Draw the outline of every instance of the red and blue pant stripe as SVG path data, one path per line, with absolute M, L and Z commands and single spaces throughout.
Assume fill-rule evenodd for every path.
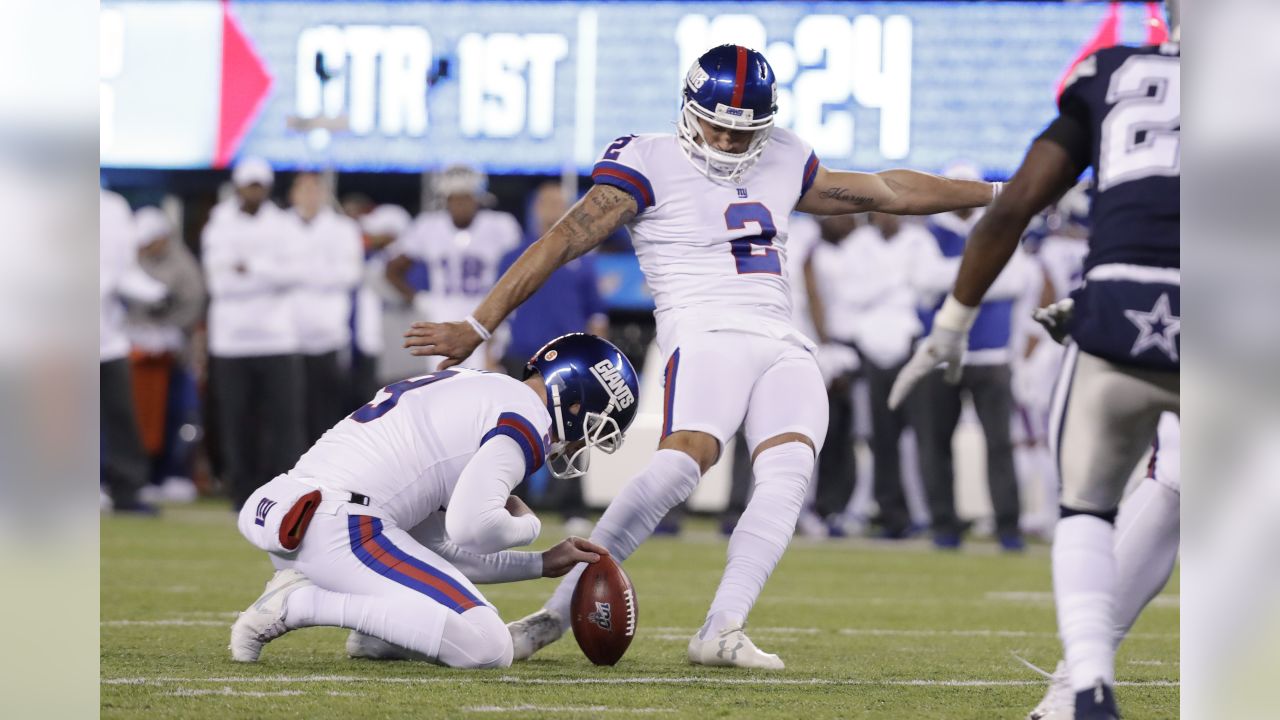
M 349 520 L 350 547 L 363 564 L 397 583 L 426 595 L 442 605 L 460 614 L 486 604 L 453 577 L 396 547 L 383 533 L 383 525 L 380 519 L 365 515 L 350 515 Z
M 662 434 L 663 439 L 672 433 L 673 425 L 674 399 L 679 362 L 680 351 L 678 347 L 672 354 L 666 366 L 664 374 L 664 416 Z

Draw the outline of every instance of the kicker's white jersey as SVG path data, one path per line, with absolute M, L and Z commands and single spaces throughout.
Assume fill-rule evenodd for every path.
M 288 474 L 296 479 L 331 490 L 361 493 L 402 528 L 412 528 L 432 513 L 446 507 L 461 472 L 484 441 L 501 434 L 514 439 L 525 453 L 527 474 L 541 466 L 548 447 L 551 417 L 535 391 L 520 381 L 504 375 L 457 368 L 399 381 L 380 390 L 373 400 L 326 432 Z
M 793 339 L 803 345 L 811 344 L 793 328 L 786 245 L 793 209 L 816 175 L 818 161 L 810 146 L 787 129 L 775 128 L 758 162 L 735 184 L 723 184 L 708 179 L 685 157 L 674 134 L 647 134 L 622 137 L 609 146 L 592 170 L 593 182 L 621 188 L 635 198 L 639 212 L 629 225 L 638 260 L 655 301 L 660 333 L 669 325 L 710 330 L 731 329 Z
M 423 262 L 428 270 L 429 287 L 425 294 L 420 293 L 421 301 L 419 309 L 426 319 L 434 321 L 456 321 L 470 314 L 496 282 L 498 269 L 503 258 L 521 243 L 521 229 L 516 220 L 508 213 L 490 210 L 480 210 L 468 228 L 458 229 L 447 212 L 438 211 L 423 213 L 396 242 L 391 254 L 403 254 L 411 259 Z

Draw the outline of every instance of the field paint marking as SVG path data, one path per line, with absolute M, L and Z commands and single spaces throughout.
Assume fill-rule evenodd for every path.
M 1056 632 L 982 629 L 901 629 L 873 628 L 839 628 L 835 629 L 792 627 L 753 627 L 750 634 L 760 636 L 787 635 L 811 635 L 835 633 L 846 636 L 897 637 L 978 637 L 1031 638 L 1059 637 Z M 180 618 L 152 620 L 111 620 L 100 622 L 104 626 L 167 626 L 230 627 L 226 621 L 185 619 Z M 643 628 L 640 637 L 662 641 L 685 641 L 696 632 L 696 628 L 661 627 Z M 1131 633 L 1126 637 L 1144 639 L 1175 639 L 1179 637 L 1179 633 Z
M 218 689 L 197 689 L 184 687 L 164 694 L 169 696 L 180 697 L 201 697 L 208 696 L 231 697 L 282 697 L 307 695 L 305 691 L 297 690 L 262 691 L 236 690 L 228 685 Z M 328 691 L 323 694 L 330 697 L 360 697 L 359 693 Z
M 371 682 L 390 684 L 430 684 L 464 682 L 474 682 L 475 678 L 461 677 L 370 677 L 334 675 L 284 676 L 272 676 L 208 677 L 204 678 L 184 677 L 153 677 L 107 678 L 100 682 L 105 685 L 136 685 L 159 686 L 178 683 L 219 683 L 223 684 L 238 683 L 274 683 L 285 684 L 333 682 L 338 683 Z
M 794 686 L 981 687 L 1003 687 L 1044 686 L 1043 680 L 938 680 L 924 679 L 878 680 L 868 679 L 745 677 L 649 676 L 606 678 L 525 678 L 513 676 L 487 677 L 460 674 L 454 677 L 420 677 L 354 676 L 327 675 L 188 678 L 162 677 L 105 678 L 100 682 L 105 685 L 158 685 L 193 682 L 223 684 L 241 683 L 252 684 L 283 684 L 333 682 L 337 683 L 424 684 L 453 683 L 503 683 L 521 685 L 641 685 L 646 684 L 667 685 Z M 1119 681 L 1117 687 L 1180 687 L 1180 681 L 1160 680 Z
M 231 627 L 227 621 L 219 620 L 165 619 L 156 620 L 110 620 L 101 622 L 101 626 L 204 626 Z
M 611 712 L 634 713 L 644 714 L 651 713 L 670 713 L 676 711 L 672 709 L 652 708 L 613 708 L 606 706 L 543 706 L 527 704 L 512 706 L 478 706 L 461 708 L 464 712 L 481 713 L 512 712 L 543 712 L 566 713 L 592 713 Z
M 987 600 L 1017 602 L 1035 604 L 1052 604 L 1055 596 L 1050 592 L 1020 591 L 1018 592 L 988 592 L 983 596 Z M 1180 607 L 1180 597 L 1175 594 L 1162 594 L 1157 596 L 1148 604 L 1152 606 L 1175 608 Z
M 297 690 L 263 691 L 239 691 L 228 686 L 218 689 L 197 689 L 181 688 L 164 694 L 171 696 L 182 697 L 223 696 L 256 697 L 274 697 L 297 696 L 305 695 L 305 691 Z
M 848 636 L 866 636 L 943 637 L 947 636 L 964 637 L 1008 637 L 1013 638 L 1058 637 L 1056 632 L 986 629 L 901 629 L 879 628 L 824 628 L 802 627 L 750 627 L 748 631 L 749 635 L 809 635 L 837 633 Z M 698 630 L 694 628 L 664 627 L 646 628 L 642 626 L 641 630 L 658 634 L 658 639 L 682 634 L 687 638 Z M 1130 633 L 1125 637 L 1147 639 L 1178 639 L 1179 633 Z M 647 636 L 642 633 L 640 637 Z
M 639 637 L 645 640 L 653 640 L 663 642 L 674 642 L 687 643 L 690 639 L 690 635 L 682 634 L 662 634 L 650 635 L 640 634 Z M 774 637 L 770 636 L 770 644 L 784 644 L 798 642 L 798 638 L 783 636 Z M 767 634 L 760 633 L 761 637 Z M 758 634 L 753 632 L 752 634 Z

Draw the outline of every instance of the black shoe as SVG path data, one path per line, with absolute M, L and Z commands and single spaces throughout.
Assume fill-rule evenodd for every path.
M 1075 702 L 1075 720 L 1118 720 L 1119 714 L 1114 695 L 1114 690 L 1099 679 L 1093 688 L 1077 692 Z
M 962 543 L 961 534 L 952 532 L 935 532 L 933 536 L 933 543 L 936 548 L 942 550 L 956 550 L 960 548 Z
M 1023 552 L 1026 547 L 1025 541 L 1020 532 L 1001 533 L 998 538 L 1001 549 L 1006 552 L 1015 553 Z
M 672 521 L 665 519 L 659 522 L 652 534 L 658 536 L 678 536 L 681 531 L 681 524 L 677 521 Z

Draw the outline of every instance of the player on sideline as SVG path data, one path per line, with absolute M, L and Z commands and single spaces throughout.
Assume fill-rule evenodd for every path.
M 268 552 L 277 571 L 263 593 L 232 625 L 230 647 L 234 661 L 256 662 L 265 644 L 291 630 L 311 626 L 339 626 L 357 631 L 348 641 L 348 653 L 362 657 L 411 656 L 458 668 L 505 667 L 512 661 L 512 639 L 495 608 L 487 603 L 472 582 L 501 582 L 563 575 L 580 562 L 595 562 L 608 551 L 580 538 L 569 538 L 544 553 L 507 551 L 533 542 L 540 532 L 540 520 L 509 492 L 546 461 L 554 475 L 570 477 L 584 473 L 593 447 L 613 453 L 636 414 L 637 375 L 623 354 L 607 340 L 573 333 L 549 342 L 528 362 L 523 383 L 507 376 L 459 368 L 404 380 L 385 387 L 367 404 L 326 432 L 292 469 L 256 491 L 241 510 L 238 526 L 248 540 Z
M 972 232 L 954 288 L 937 315 L 933 329 L 899 376 L 889 402 L 899 406 L 915 383 L 942 362 L 948 377 L 957 377 L 967 334 L 984 294 L 1014 251 L 1031 218 L 1072 186 L 1086 167 L 1093 166 L 1097 182 L 1083 285 L 1072 293 L 1073 310 L 1065 328 L 1072 338 L 1054 396 L 1050 438 L 1062 481 L 1061 510 L 1053 545 L 1053 573 L 1058 622 L 1075 701 L 1076 720 L 1119 717 L 1114 695 L 1114 611 L 1118 583 L 1113 524 L 1127 479 L 1155 435 L 1161 413 L 1179 411 L 1180 258 L 1179 231 L 1180 55 L 1175 21 L 1174 41 L 1157 46 L 1108 48 L 1089 57 L 1072 72 L 1060 99 L 1060 114 L 1032 144 L 1008 191 L 999 197 Z
M 1160 419 L 1152 456 L 1147 475 L 1121 503 L 1116 520 L 1115 547 L 1118 582 L 1114 615 L 1114 644 L 1118 647 L 1145 608 L 1167 584 L 1176 563 L 1180 539 L 1180 422 L 1177 414 L 1165 413 Z M 1050 686 L 1040 704 L 1027 715 L 1027 720 L 1073 720 L 1075 697 L 1065 663 L 1060 662 L 1050 677 Z
M 928 214 L 989 204 L 1000 186 L 898 169 L 875 174 L 827 171 L 807 143 L 788 130 L 774 127 L 777 90 L 773 71 L 761 52 L 727 44 L 705 52 L 688 70 L 677 134 L 628 135 L 613 141 L 592 171 L 594 185 L 560 222 L 521 255 L 474 312 L 460 323 L 413 323 L 405 342 L 415 355 L 445 355 L 444 368 L 461 361 L 559 267 L 594 248 L 619 227 L 628 225 L 643 272 L 655 298 L 659 345 L 666 357 L 663 434 L 656 454 L 612 502 L 590 536 L 621 562 L 631 554 L 670 509 L 686 499 L 744 420 L 755 475 L 753 497 L 730 539 L 726 569 L 704 624 L 687 646 L 693 664 L 782 669 L 782 660 L 757 649 L 743 631 L 747 616 L 792 536 L 827 425 L 826 387 L 813 355 L 814 345 L 792 326 L 790 293 L 784 272 L 788 225 L 793 211 L 834 215 L 875 210 L 901 214 Z M 567 576 L 542 610 L 511 625 L 517 659 L 523 659 L 564 634 L 579 568 Z

